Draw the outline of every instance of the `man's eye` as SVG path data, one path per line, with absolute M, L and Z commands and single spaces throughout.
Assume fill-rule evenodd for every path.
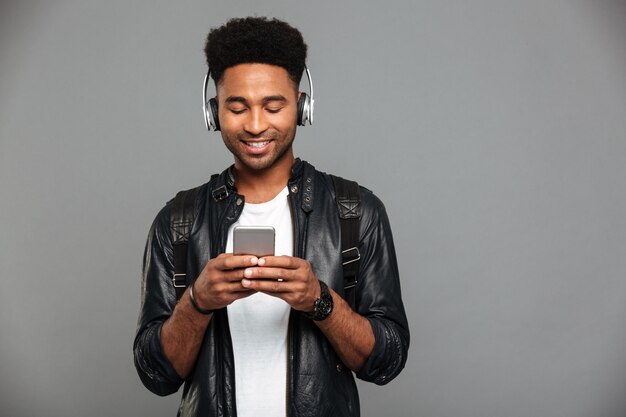
M 267 108 L 266 111 L 270 113 L 278 113 L 283 108 Z
M 245 108 L 231 108 L 229 109 L 232 113 L 236 114 L 240 114 L 244 112 L 245 110 Z

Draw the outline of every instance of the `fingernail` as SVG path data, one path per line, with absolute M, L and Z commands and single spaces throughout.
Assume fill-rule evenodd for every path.
M 251 283 L 251 281 L 246 279 L 242 279 L 241 284 L 243 285 L 241 286 L 248 287 Z
M 265 264 L 265 260 L 266 259 L 262 258 L 258 260 L 258 264 L 259 266 L 263 266 Z
M 250 260 L 251 264 L 253 265 L 257 264 L 259 260 L 258 259 L 257 257 L 252 257 Z
M 244 272 L 244 276 L 249 277 L 253 276 L 252 275 L 252 270 L 250 269 L 246 269 Z

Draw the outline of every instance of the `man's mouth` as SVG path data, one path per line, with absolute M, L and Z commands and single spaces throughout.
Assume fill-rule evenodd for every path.
M 261 148 L 265 146 L 271 142 L 268 140 L 264 141 L 258 141 L 252 142 L 244 141 L 244 143 L 248 146 L 255 148 Z

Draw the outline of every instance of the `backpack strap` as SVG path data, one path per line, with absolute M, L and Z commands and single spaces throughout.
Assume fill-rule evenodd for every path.
M 168 203 L 171 206 L 170 211 L 170 223 L 171 235 L 174 258 L 174 274 L 172 280 L 176 293 L 177 301 L 182 296 L 190 282 L 187 278 L 187 251 L 189 238 L 191 233 L 194 220 L 197 214 L 196 199 L 200 187 L 180 192 Z
M 358 183 L 351 181 L 332 175 L 330 175 L 334 185 L 341 230 L 342 260 L 344 276 L 344 291 L 346 299 L 351 307 L 356 311 L 355 287 L 358 281 L 358 272 L 360 263 L 359 240 L 359 230 L 361 213 L 359 188 Z

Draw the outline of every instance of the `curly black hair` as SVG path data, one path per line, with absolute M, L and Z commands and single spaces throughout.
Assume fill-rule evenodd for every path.
M 290 78 L 299 85 L 305 66 L 307 47 L 299 30 L 285 22 L 275 18 L 271 19 L 264 17 L 231 18 L 227 23 L 210 31 L 207 38 L 204 50 L 211 74 L 217 86 L 227 68 L 244 63 L 261 63 L 274 65 L 282 67 L 288 72 Z

